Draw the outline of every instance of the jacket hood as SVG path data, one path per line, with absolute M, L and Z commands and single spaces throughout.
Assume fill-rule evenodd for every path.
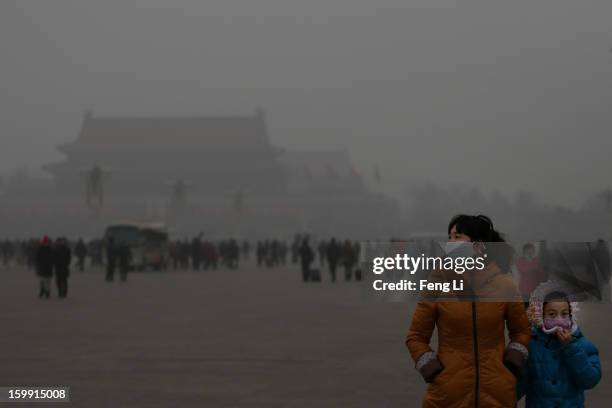
M 541 331 L 548 334 L 554 331 L 556 329 L 546 330 L 543 326 L 543 306 L 544 300 L 548 294 L 555 292 L 560 292 L 568 294 L 570 309 L 571 321 L 572 325 L 570 331 L 573 335 L 578 331 L 577 316 L 579 309 L 577 302 L 573 301 L 569 291 L 560 284 L 552 281 L 548 281 L 543 283 L 542 283 L 532 292 L 527 313 L 528 318 L 533 327 L 541 329 Z

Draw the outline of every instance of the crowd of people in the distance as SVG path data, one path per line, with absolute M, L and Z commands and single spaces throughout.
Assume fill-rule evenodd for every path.
M 191 238 L 169 240 L 157 248 L 161 261 L 157 266 L 146 266 L 140 259 L 142 253 L 130 246 L 108 239 L 79 240 L 72 241 L 62 237 L 52 239 L 46 236 L 41 239 L 13 240 L 0 240 L 0 261 L 4 270 L 14 266 L 35 270 L 40 279 L 39 298 L 49 298 L 51 294 L 51 283 L 55 281 L 58 297 L 65 298 L 68 293 L 68 279 L 72 268 L 82 272 L 88 269 L 105 271 L 105 281 L 113 282 L 117 273 L 121 282 L 127 281 L 129 271 L 148 268 L 166 270 L 191 270 L 195 271 L 223 269 L 236 269 L 245 264 L 254 269 L 270 269 L 289 266 L 298 268 L 302 282 L 314 282 L 361 281 L 363 273 L 360 264 L 361 245 L 359 241 L 333 238 L 315 239 L 307 234 L 296 234 L 292 240 L 274 239 L 263 239 L 252 242 L 231 238 L 219 240 L 203 239 L 201 235 Z M 548 269 L 549 260 L 546 241 L 525 243 L 515 255 L 513 268 L 519 290 L 527 303 L 531 292 L 541 283 L 551 278 Z M 593 244 L 592 252 L 598 268 L 609 276 L 610 265 L 607 257 L 598 255 L 607 253 L 606 242 L 599 240 Z
M 361 245 L 359 241 L 333 238 L 315 240 L 307 234 L 296 234 L 291 242 L 281 239 L 263 239 L 253 242 L 231 238 L 219 240 L 203 239 L 201 235 L 191 238 L 169 240 L 158 250 L 162 261 L 152 269 L 171 270 L 194 270 L 237 269 L 254 255 L 253 263 L 248 266 L 259 269 L 269 269 L 288 266 L 299 266 L 302 282 L 335 282 L 340 278 L 347 282 L 363 280 L 360 264 Z M 88 269 L 104 269 L 106 281 L 113 282 L 117 271 L 121 281 L 126 282 L 129 271 L 146 268 L 135 257 L 133 248 L 110 239 L 77 240 L 73 241 L 60 237 L 53 240 L 46 236 L 41 239 L 9 240 L 0 240 L 0 261 L 3 268 L 7 269 L 13 265 L 35 270 L 40 279 L 40 298 L 49 298 L 52 279 L 56 281 L 58 297 L 66 297 L 68 292 L 68 279 L 71 267 L 82 272 Z M 513 269 L 516 274 L 519 289 L 527 302 L 531 292 L 541 283 L 550 278 L 547 273 L 548 255 L 545 240 L 526 244 L 516 253 Z M 609 265 L 603 265 L 605 257 L 596 255 L 605 252 L 606 243 L 600 239 L 594 244 L 593 253 L 602 271 L 609 271 Z M 327 271 L 328 278 L 322 277 L 322 271 Z
M 187 238 L 170 240 L 159 248 L 160 263 L 153 269 L 168 270 L 193 270 L 238 269 L 243 262 L 248 262 L 252 251 L 254 254 L 254 267 L 261 269 L 269 269 L 291 265 L 300 267 L 302 281 L 307 282 L 322 282 L 322 271 L 325 267 L 329 273 L 329 281 L 337 282 L 337 270 L 342 270 L 345 281 L 361 281 L 362 273 L 358 266 L 361 247 L 359 241 L 339 240 L 335 238 L 314 240 L 308 234 L 296 234 L 292 242 L 279 239 L 264 239 L 256 241 L 253 246 L 248 240 L 239 240 L 232 238 L 215 241 L 202 239 L 201 234 L 191 239 Z M 40 298 L 49 298 L 51 294 L 51 281 L 55 278 L 58 296 L 64 298 L 68 293 L 68 278 L 72 267 L 79 271 L 104 269 L 106 282 L 114 282 L 117 271 L 121 282 L 127 281 L 128 273 L 133 270 L 144 268 L 136 257 L 133 248 L 112 238 L 85 240 L 81 238 L 73 241 L 63 237 L 53 239 L 45 235 L 42 239 L 8 240 L 0 241 L 0 255 L 2 266 L 6 269 L 15 266 L 34 270 L 40 279 Z
M 354 278 L 357 282 L 362 279 L 362 272 L 359 266 L 359 259 L 361 251 L 361 246 L 359 242 L 350 240 L 338 241 L 334 238 L 327 240 L 319 240 L 317 245 L 311 245 L 309 236 L 296 235 L 291 247 L 292 262 L 296 263 L 299 259 L 302 273 L 302 280 L 305 282 L 311 281 L 316 282 L 321 282 L 321 268 L 328 267 L 331 282 L 336 282 L 337 278 L 336 272 L 338 267 L 342 267 L 344 271 L 344 281 L 350 281 Z M 319 264 L 318 268 L 312 266 L 318 257 Z
M 59 237 L 53 243 L 49 237 L 45 236 L 40 241 L 34 248 L 31 241 L 20 247 L 27 251 L 25 253 L 27 261 L 31 266 L 35 266 L 37 274 L 40 278 L 40 285 L 38 297 L 43 298 L 50 298 L 51 290 L 51 281 L 54 275 L 59 298 L 66 298 L 68 291 L 68 280 L 72 258 L 69 244 L 66 238 Z M 20 252 L 15 251 L 13 246 L 6 240 L 2 245 L 3 265 L 8 266 L 12 256 L 16 255 Z
M 240 243 L 233 238 L 216 242 L 208 240 L 202 240 L 199 235 L 190 240 L 186 238 L 182 240 L 173 240 L 168 243 L 168 255 L 170 263 L 169 267 L 176 270 L 179 269 L 183 270 L 188 269 L 198 270 L 217 269 L 219 266 L 234 269 L 239 268 L 240 258 L 248 259 L 251 248 L 250 243 L 246 240 Z

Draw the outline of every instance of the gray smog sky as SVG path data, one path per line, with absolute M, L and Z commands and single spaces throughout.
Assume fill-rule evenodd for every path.
M 76 138 L 84 110 L 92 109 L 95 115 L 183 115 L 250 114 L 259 106 L 266 109 L 272 142 L 285 147 L 314 149 L 349 148 L 356 168 L 369 177 L 375 164 L 379 164 L 387 189 L 426 180 L 444 184 L 465 184 L 512 194 L 521 189 L 534 191 L 542 200 L 565 205 L 581 204 L 583 197 L 610 185 L 612 134 L 612 1 L 570 0 L 487 0 L 471 1 L 439 0 L 209 0 L 59 1 L 3 0 L 0 4 L 0 173 L 8 174 L 21 165 L 36 170 L 41 164 L 61 160 L 54 146 Z

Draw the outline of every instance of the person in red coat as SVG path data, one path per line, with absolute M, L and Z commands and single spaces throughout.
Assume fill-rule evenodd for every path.
M 536 255 L 536 251 L 535 247 L 532 243 L 528 243 L 523 246 L 523 251 L 522 256 L 517 259 L 515 263 L 519 276 L 519 290 L 524 300 L 528 302 L 531 294 L 539 284 L 546 280 L 546 273 L 539 259 Z

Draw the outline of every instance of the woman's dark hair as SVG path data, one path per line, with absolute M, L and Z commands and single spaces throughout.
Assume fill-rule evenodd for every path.
M 472 215 L 460 214 L 453 217 L 448 225 L 447 231 L 449 235 L 454 225 L 456 232 L 464 234 L 470 237 L 473 242 L 505 243 L 503 244 L 493 245 L 487 248 L 487 262 L 494 261 L 504 273 L 510 272 L 510 267 L 514 251 L 512 247 L 506 244 L 502 234 L 496 231 L 490 218 L 484 215 Z
M 447 231 L 449 235 L 453 226 L 455 226 L 457 232 L 469 236 L 473 241 L 486 242 L 505 242 L 501 234 L 494 229 L 493 224 L 490 218 L 484 215 L 479 215 L 473 216 L 464 214 L 460 214 L 453 217 L 449 223 Z

